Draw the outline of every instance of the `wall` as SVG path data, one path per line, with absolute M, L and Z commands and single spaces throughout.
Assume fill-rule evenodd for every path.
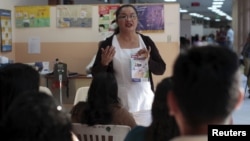
M 181 24 L 180 29 L 180 36 L 188 38 L 191 38 L 192 34 L 191 36 L 191 29 L 192 21 L 188 19 L 182 19 L 180 23 Z
M 203 31 L 204 35 L 207 35 L 212 34 L 216 35 L 216 31 L 219 29 L 216 28 L 204 28 Z
M 14 13 L 15 15 L 14 10 L 14 6 L 25 5 L 47 5 L 48 3 L 48 1 L 46 0 L 1 0 L 0 3 L 0 9 L 5 9 L 10 10 L 12 11 L 11 15 L 12 13 L 11 21 L 12 19 L 12 40 L 13 42 L 12 47 L 12 51 L 10 52 L 0 52 L 0 56 L 4 56 L 9 58 L 13 60 L 15 60 L 15 51 L 16 53 L 15 46 L 15 36 L 16 38 L 15 34 L 16 32 L 14 26 L 15 28 L 14 16 L 15 18 Z
M 38 61 L 49 61 L 51 69 L 55 58 L 58 58 L 64 62 L 68 64 L 69 71 L 81 73 L 85 73 L 85 67 L 89 62 L 94 54 L 96 53 L 97 47 L 98 42 L 103 38 L 98 32 L 98 6 L 93 5 L 93 24 L 92 28 L 66 28 L 64 29 L 56 28 L 56 7 L 52 6 L 50 10 L 51 10 L 51 26 L 46 28 L 17 28 L 13 27 L 15 31 L 13 34 L 15 38 L 13 45 L 15 49 L 15 62 L 22 62 L 24 63 Z M 175 3 L 173 4 L 164 4 L 165 16 L 165 29 L 164 33 L 150 33 L 145 34 L 150 36 L 155 42 L 159 50 L 167 65 L 167 70 L 164 75 L 160 76 L 154 76 L 155 85 L 164 77 L 172 74 L 172 66 L 175 59 L 179 52 L 179 29 L 180 25 L 179 16 L 179 4 Z M 28 54 L 27 42 L 30 37 L 39 37 L 41 40 L 41 54 Z
M 14 6 L 27 5 L 46 5 L 48 4 L 48 0 L 1 0 L 0 3 L 0 9 L 5 9 L 14 10 Z
M 193 36 L 197 34 L 198 34 L 200 38 L 204 35 L 203 26 L 204 25 L 196 24 L 194 25 L 192 25 L 191 28 L 191 35 Z
M 74 4 L 102 4 L 100 3 L 107 4 L 102 0 L 74 0 Z M 114 3 L 116 3 L 115 1 Z M 118 1 L 118 3 L 119 3 L 119 2 Z
M 18 0 L 20 1 L 12 0 L 8 0 L 7 2 L 4 0 L 0 0 L 0 8 L 4 9 L 8 9 L 12 10 L 13 44 L 12 48 L 13 48 L 12 52 L 0 52 L 0 55 L 8 57 L 16 62 L 22 62 L 24 63 L 38 61 L 49 61 L 52 65 L 55 59 L 58 58 L 64 62 L 68 64 L 69 71 L 81 73 L 85 73 L 85 67 L 89 62 L 94 54 L 96 53 L 97 47 L 98 42 L 103 38 L 98 32 L 98 7 L 95 5 L 93 5 L 93 28 L 74 28 L 62 29 L 56 28 L 56 7 L 52 6 L 51 9 L 51 26 L 47 28 L 37 28 L 19 29 L 15 28 L 14 10 L 14 6 L 25 5 L 47 5 L 48 1 Z M 164 33 L 144 33 L 150 36 L 155 42 L 159 50 L 167 65 L 167 70 L 164 75 L 160 76 L 154 76 L 155 85 L 164 77 L 172 74 L 172 66 L 175 59 L 179 52 L 179 40 L 180 26 L 179 3 L 174 3 L 172 4 L 164 4 L 165 14 L 165 29 Z M 40 37 L 41 41 L 41 54 L 28 54 L 27 43 L 29 37 Z M 50 67 L 52 68 L 51 64 Z
M 180 20 L 181 20 L 180 23 L 180 36 L 185 37 L 189 39 L 191 39 L 191 35 L 192 37 L 191 33 L 192 17 L 187 13 L 181 13 Z

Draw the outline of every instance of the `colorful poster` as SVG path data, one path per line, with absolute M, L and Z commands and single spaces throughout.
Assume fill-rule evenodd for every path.
M 138 26 L 138 30 L 144 32 L 163 32 L 164 30 L 164 6 L 163 4 L 159 4 L 157 5 L 135 5 L 136 8 L 138 12 L 138 19 L 139 21 Z
M 19 6 L 15 7 L 15 20 L 16 28 L 22 28 L 39 27 L 49 27 L 50 25 L 50 7 L 48 6 Z
M 57 17 L 57 27 L 61 28 L 78 27 L 92 27 L 92 6 L 90 5 L 59 5 L 56 7 Z
M 1 20 L 0 25 L 1 29 L 0 30 L 1 32 L 0 37 L 1 51 L 4 52 L 11 51 L 12 49 L 12 30 L 11 25 L 12 27 L 11 20 L 11 11 L 9 10 L 0 9 L 0 22 Z
M 116 17 L 115 13 L 118 7 L 120 7 L 120 5 L 99 5 L 98 10 L 99 8 L 99 32 L 102 33 L 107 33 L 112 34 L 117 26 L 116 22 L 115 21 Z

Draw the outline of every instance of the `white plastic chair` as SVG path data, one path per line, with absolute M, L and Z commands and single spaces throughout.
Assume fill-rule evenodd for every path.
M 53 96 L 51 90 L 48 88 L 44 86 L 39 86 L 39 91 L 42 92 L 43 92 L 51 96 Z
M 75 105 L 80 101 L 86 101 L 87 99 L 87 97 L 89 86 L 84 86 L 86 87 L 81 87 L 77 89 L 74 100 L 74 105 Z
M 128 133 L 131 129 L 129 126 L 123 125 L 99 125 L 89 126 L 85 124 L 77 123 L 72 123 L 73 127 L 73 133 L 77 136 L 80 141 L 124 141 L 125 138 Z

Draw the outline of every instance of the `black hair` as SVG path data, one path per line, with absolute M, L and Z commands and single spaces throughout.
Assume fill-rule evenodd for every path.
M 238 57 L 236 53 L 230 50 L 224 48 L 220 46 L 206 46 L 204 47 L 194 47 L 189 50 L 185 53 L 179 55 L 174 65 L 173 74 L 173 80 L 174 84 L 173 91 L 179 107 L 188 124 L 194 128 L 199 125 L 203 123 L 210 123 L 216 121 L 222 122 L 233 110 L 237 102 L 240 82 L 239 77 L 239 64 Z
M 72 128 L 71 123 L 65 112 L 60 109 L 60 107 L 54 98 L 42 92 L 34 91 L 30 91 L 23 94 L 24 95 L 19 95 L 13 102 L 5 116 L 2 123 L 1 128 L 0 126 L 2 136 L 0 137 L 6 136 L 5 141 L 72 141 L 72 133 L 71 135 Z
M 104 24 L 99 24 L 99 27 L 101 27 L 105 28 Z
M 84 110 L 81 120 L 82 123 L 85 123 L 89 125 L 102 124 L 109 124 L 113 121 L 112 116 L 113 118 L 112 111 L 112 106 L 115 105 L 120 105 L 120 100 L 118 96 L 118 87 L 117 82 L 115 77 L 112 73 L 104 72 L 100 72 L 94 76 L 89 88 L 88 92 L 86 108 Z
M 25 64 L 19 63 L 12 63 L 14 64 L 9 64 L 1 68 L 0 69 L 0 120 L 5 114 L 9 106 L 16 97 L 27 91 L 33 90 L 37 91 L 39 90 L 40 80 L 40 76 L 37 70 L 36 70 L 31 66 Z
M 161 141 L 167 141 L 180 134 L 178 126 L 174 118 L 174 117 L 169 115 L 169 110 L 167 106 L 167 96 L 168 92 L 172 90 L 173 86 L 172 78 L 170 77 L 165 77 L 156 87 L 155 94 L 152 106 L 152 112 L 151 110 L 152 118 L 152 122 L 148 128 L 146 128 L 145 139 L 145 141 L 156 141 L 154 140 Z

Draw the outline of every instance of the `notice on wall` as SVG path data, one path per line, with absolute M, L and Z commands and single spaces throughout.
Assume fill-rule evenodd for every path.
M 31 54 L 40 54 L 40 38 L 38 37 L 30 37 L 28 40 L 28 53 Z

